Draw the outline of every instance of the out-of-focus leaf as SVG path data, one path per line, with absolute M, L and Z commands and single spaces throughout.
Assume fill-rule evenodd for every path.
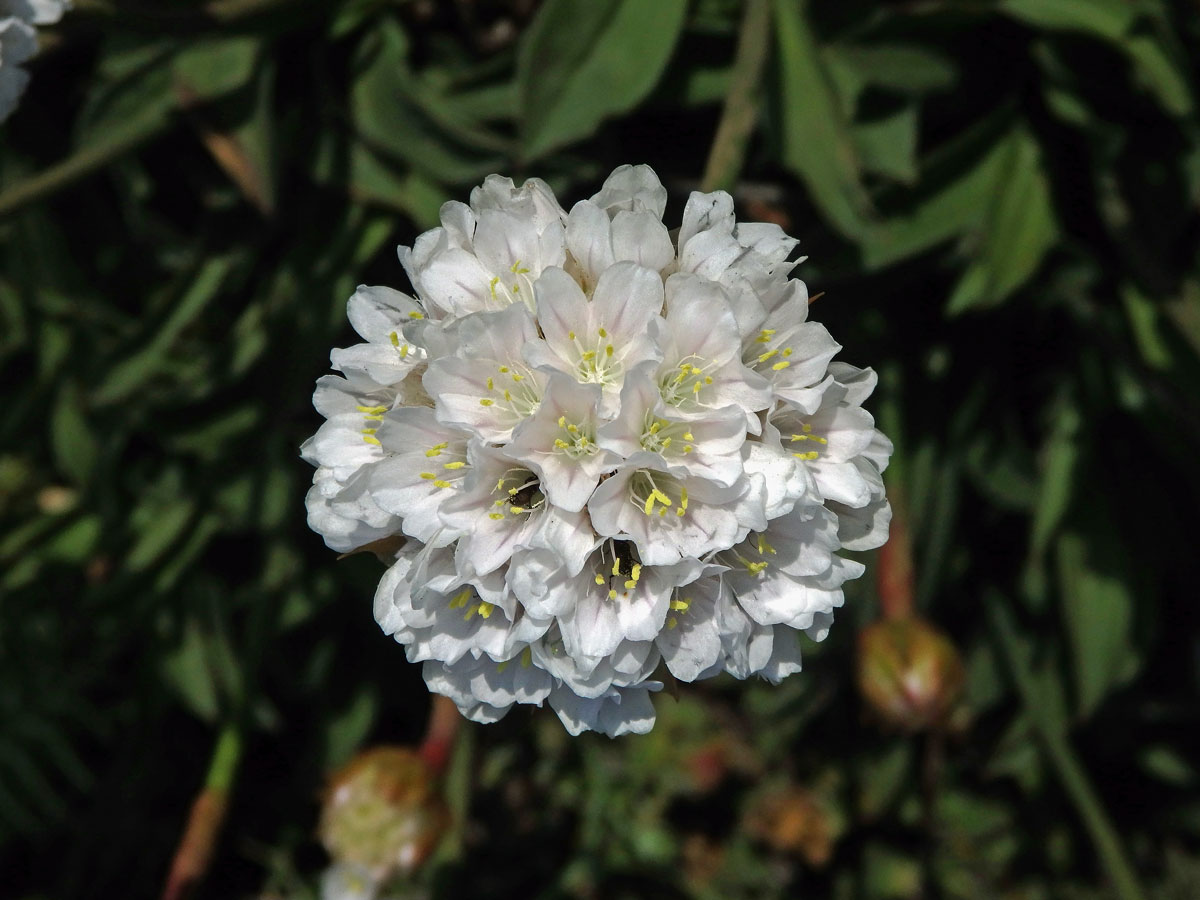
M 225 256 L 207 259 L 173 310 L 144 348 L 113 366 L 92 397 L 94 404 L 106 405 L 125 399 L 161 370 L 170 365 L 169 351 L 181 332 L 200 315 L 203 310 L 216 296 L 231 266 L 231 260 Z
M 346 708 L 331 718 L 325 730 L 325 744 L 323 760 L 326 769 L 331 770 L 339 768 L 347 762 L 366 739 L 375 721 L 378 708 L 378 698 L 370 685 L 359 690 Z
M 77 389 L 72 386 L 61 391 L 51 414 L 51 434 L 53 451 L 60 470 L 78 485 L 86 485 L 90 479 L 96 461 L 97 441 L 81 410 L 81 399 Z
M 352 192 L 360 200 L 383 205 L 403 212 L 422 228 L 432 228 L 438 224 L 440 206 L 446 200 L 445 191 L 415 171 L 398 173 L 380 159 L 366 146 L 357 143 L 351 148 L 350 183 Z
M 210 723 L 215 722 L 219 709 L 219 693 L 210 662 L 203 630 L 193 621 L 189 621 L 183 633 L 180 645 L 163 660 L 162 667 L 166 680 L 176 691 L 190 711 L 202 721 Z
M 978 249 L 947 303 L 947 313 L 954 314 L 970 309 L 997 305 L 1032 276 L 1058 237 L 1058 228 L 1052 206 L 1049 185 L 1043 168 L 1040 149 L 1030 135 L 1019 130 L 1007 149 L 1008 155 L 997 181 L 988 195 L 980 198 L 987 210 L 979 237 Z
M 1197 777 L 1196 768 L 1168 744 L 1158 744 L 1143 749 L 1139 754 L 1139 762 L 1146 771 L 1161 781 L 1182 788 L 1195 784 Z
M 351 102 L 354 124 L 359 135 L 378 151 L 417 167 L 428 176 L 452 182 L 468 182 L 499 169 L 502 162 L 492 153 L 480 152 L 448 134 L 434 123 L 412 98 L 414 75 L 409 66 L 409 40 L 403 29 L 395 22 L 385 21 L 365 42 L 364 68 L 354 81 L 351 93 Z
M 253 74 L 261 43 L 259 38 L 247 34 L 201 40 L 188 45 L 174 58 L 173 71 L 175 79 L 201 98 L 209 99 L 233 92 L 249 82 Z
M 172 40 L 149 42 L 129 42 L 116 37 L 104 47 L 96 82 L 92 87 L 79 122 L 76 138 L 80 146 L 118 143 L 152 133 L 165 125 L 175 104 L 171 81 L 171 64 L 178 44 Z
M 1084 33 L 1105 41 L 1130 59 L 1137 77 L 1156 97 L 1163 107 L 1176 116 L 1187 116 L 1192 110 L 1193 100 L 1187 79 L 1160 39 L 1152 34 L 1131 33 L 1140 18 L 1148 12 L 1147 6 L 1122 0 L 1001 0 L 998 8 L 1008 15 L 1039 28 L 1074 31 Z
M 883 119 L 854 125 L 852 129 L 853 138 L 865 170 L 886 176 L 899 182 L 910 184 L 917 180 L 916 148 L 918 120 L 916 107 L 907 107 Z
M 1087 537 L 1073 530 L 1060 535 L 1057 546 L 1057 559 L 1063 614 L 1071 644 L 1078 713 L 1085 718 L 1090 715 L 1113 687 L 1126 681 L 1136 669 L 1137 659 L 1132 646 L 1133 606 L 1129 574 L 1122 554 L 1115 540 L 1098 540 L 1095 534 Z M 1100 527 L 1116 527 L 1116 523 L 1100 521 Z M 1104 550 L 1104 559 L 1097 558 Z
M 1161 370 L 1169 369 L 1172 364 L 1171 352 L 1159 330 L 1159 318 L 1155 305 L 1132 284 L 1128 284 L 1122 287 L 1121 296 L 1131 332 L 1143 359 L 1150 367 Z
M 830 76 L 837 87 L 849 113 L 857 108 L 858 98 L 866 87 L 871 86 L 892 93 L 915 98 L 937 91 L 947 90 L 954 85 L 958 72 L 957 67 L 950 59 L 938 52 L 922 46 L 901 44 L 833 44 L 822 49 L 822 56 Z
M 779 59 L 780 96 L 782 123 L 782 162 L 801 178 L 812 198 L 842 235 L 855 240 L 872 214 L 870 200 L 861 182 L 861 163 L 850 131 L 847 113 L 842 108 L 822 64 L 817 43 L 807 21 L 807 3 L 792 0 L 776 0 L 774 8 Z
M 1074 494 L 1075 471 L 1079 456 L 1079 432 L 1081 421 L 1077 408 L 1068 402 L 1059 405 L 1053 427 L 1042 452 L 1042 474 L 1040 491 L 1031 532 L 1031 550 L 1035 556 L 1041 556 L 1049 546 L 1050 540 L 1063 518 Z
M 128 553 L 125 563 L 127 569 L 132 572 L 144 571 L 160 559 L 166 551 L 182 537 L 185 530 L 192 521 L 195 512 L 194 505 L 188 501 L 153 506 L 140 512 L 138 518 L 142 526 L 139 538 Z
M 597 0 L 584 4 L 568 0 L 546 0 L 522 37 L 518 55 L 517 78 L 523 156 L 529 160 L 592 134 L 605 119 L 631 108 L 649 94 L 659 80 L 671 56 L 684 23 L 687 0 L 660 0 L 650 4 L 636 0 Z
M 868 268 L 881 268 L 930 249 L 959 235 L 982 221 L 986 212 L 988 199 L 994 197 L 1008 161 L 1010 139 L 986 142 L 983 152 L 951 177 L 934 177 L 941 173 L 923 172 L 923 180 L 936 184 L 936 189 L 918 198 L 910 211 L 895 215 L 869 229 L 862 242 L 863 260 Z

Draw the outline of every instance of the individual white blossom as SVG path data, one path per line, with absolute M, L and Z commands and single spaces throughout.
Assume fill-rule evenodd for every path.
M 777 681 L 801 669 L 799 634 L 823 640 L 843 599 L 842 585 L 864 569 L 838 551 L 877 548 L 886 538 L 890 513 L 881 476 L 893 448 L 861 405 L 875 387 L 874 373 L 832 360 L 840 348 L 822 325 L 808 320 L 808 289 L 790 276 L 795 241 L 775 225 L 737 222 L 728 193 L 691 194 L 676 233 L 662 223 L 667 193 L 647 166 L 622 166 L 595 196 L 564 212 L 546 183 L 490 177 L 463 203 L 445 204 L 441 224 L 399 251 L 415 294 L 361 286 L 349 302 L 348 317 L 364 342 L 331 355 L 339 375 L 320 378 L 313 401 L 327 421 L 301 450 L 317 470 L 308 499 L 309 522 L 334 550 L 345 551 L 391 536 L 405 539 L 375 595 L 375 619 L 422 665 L 426 683 L 475 721 L 494 722 L 516 704 L 551 705 L 570 732 L 644 733 L 655 723 L 651 697 L 667 674 L 687 683 L 724 673 Z
M 29 75 L 22 67 L 37 51 L 37 37 L 36 26 L 57 23 L 70 4 L 68 0 L 0 0 L 0 122 L 4 121 L 16 108 L 29 80 Z

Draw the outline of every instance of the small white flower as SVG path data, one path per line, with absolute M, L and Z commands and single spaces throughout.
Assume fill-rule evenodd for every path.
M 399 534 L 407 540 L 375 593 L 375 618 L 423 667 L 426 683 L 478 722 L 496 721 L 514 705 L 551 705 L 571 734 L 593 729 L 612 735 L 650 730 L 660 667 L 682 682 L 728 673 L 776 681 L 800 670 L 800 633 L 822 640 L 843 600 L 842 585 L 864 569 L 838 551 L 877 548 L 885 539 L 890 516 L 881 476 L 893 448 L 861 406 L 876 384 L 873 372 L 832 361 L 840 348 L 822 325 L 808 321 L 808 289 L 789 277 L 794 240 L 772 225 L 736 222 L 729 195 L 692 193 L 675 236 L 661 221 L 667 194 L 650 168 L 625 166 L 613 173 L 600 192 L 565 213 L 546 184 L 490 177 L 463 203 L 445 204 L 441 225 L 399 252 L 416 294 L 362 286 L 349 303 L 349 317 L 365 343 L 332 353 L 333 365 L 344 375 L 321 378 L 313 401 L 327 421 L 301 452 L 317 469 L 308 503 L 310 524 L 339 551 Z
M 4 121 L 16 108 L 29 80 L 29 75 L 21 66 L 35 54 L 37 46 L 36 26 L 57 23 L 70 4 L 67 0 L 0 0 L 0 122 Z

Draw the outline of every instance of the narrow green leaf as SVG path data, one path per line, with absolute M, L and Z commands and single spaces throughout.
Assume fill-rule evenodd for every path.
M 785 165 L 801 178 L 814 201 L 843 236 L 857 240 L 872 215 L 871 203 L 862 185 L 860 160 L 850 130 L 847 112 L 842 108 L 822 64 L 818 46 L 806 19 L 807 3 L 794 0 L 776 0 L 775 8 L 783 140 L 782 158 Z
M 176 57 L 173 64 L 173 73 L 177 82 L 205 100 L 233 92 L 247 84 L 253 75 L 261 43 L 259 38 L 247 34 L 201 40 L 187 45 Z
M 1035 557 L 1040 557 L 1048 547 L 1051 539 L 1063 518 L 1074 494 L 1075 471 L 1079 455 L 1079 432 L 1081 421 L 1078 409 L 1070 402 L 1059 403 L 1053 428 L 1042 452 L 1042 468 L 1041 487 L 1031 532 L 1031 551 Z
M 523 154 L 528 160 L 592 134 L 605 119 L 633 108 L 652 91 L 668 64 L 685 21 L 686 0 L 657 0 L 653 4 L 635 0 L 595 0 L 586 4 L 572 0 L 546 0 L 522 38 L 518 54 L 517 79 Z

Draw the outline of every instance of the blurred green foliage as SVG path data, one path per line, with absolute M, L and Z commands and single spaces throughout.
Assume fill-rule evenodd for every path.
M 440 853 L 400 896 L 766 897 L 1189 898 L 1200 896 L 1200 646 L 1196 600 L 1200 433 L 1200 9 L 1193 0 L 938 0 L 907 2 L 774 0 L 755 131 L 727 164 L 741 218 L 782 222 L 811 257 L 800 270 L 848 361 L 878 368 L 882 385 L 871 407 L 898 448 L 888 484 L 913 537 L 918 609 L 949 632 L 967 661 L 967 698 L 949 736 L 887 734 L 866 715 L 852 682 L 855 633 L 879 615 L 872 584 L 857 584 L 827 643 L 812 646 L 807 671 L 776 688 L 719 681 L 661 703 L 658 728 L 644 739 L 568 738 L 547 711 L 464 732 L 446 786 L 458 818 Z M 293 0 L 83 0 L 44 41 L 23 106 L 0 130 L 0 880 L 9 897 L 152 896 L 160 885 L 220 732 L 245 738 L 230 816 L 200 897 L 311 896 L 324 858 L 312 835 L 323 775 L 368 742 L 419 740 L 429 703 L 418 673 L 374 626 L 369 603 L 380 568 L 369 554 L 338 561 L 305 526 L 302 499 L 311 473 L 296 449 L 319 422 L 308 401 L 331 347 L 351 342 L 343 304 L 358 282 L 406 286 L 394 252 L 489 172 L 547 178 L 568 206 L 622 162 L 650 162 L 672 191 L 669 220 L 703 173 L 731 78 L 743 6 L 735 0 Z

